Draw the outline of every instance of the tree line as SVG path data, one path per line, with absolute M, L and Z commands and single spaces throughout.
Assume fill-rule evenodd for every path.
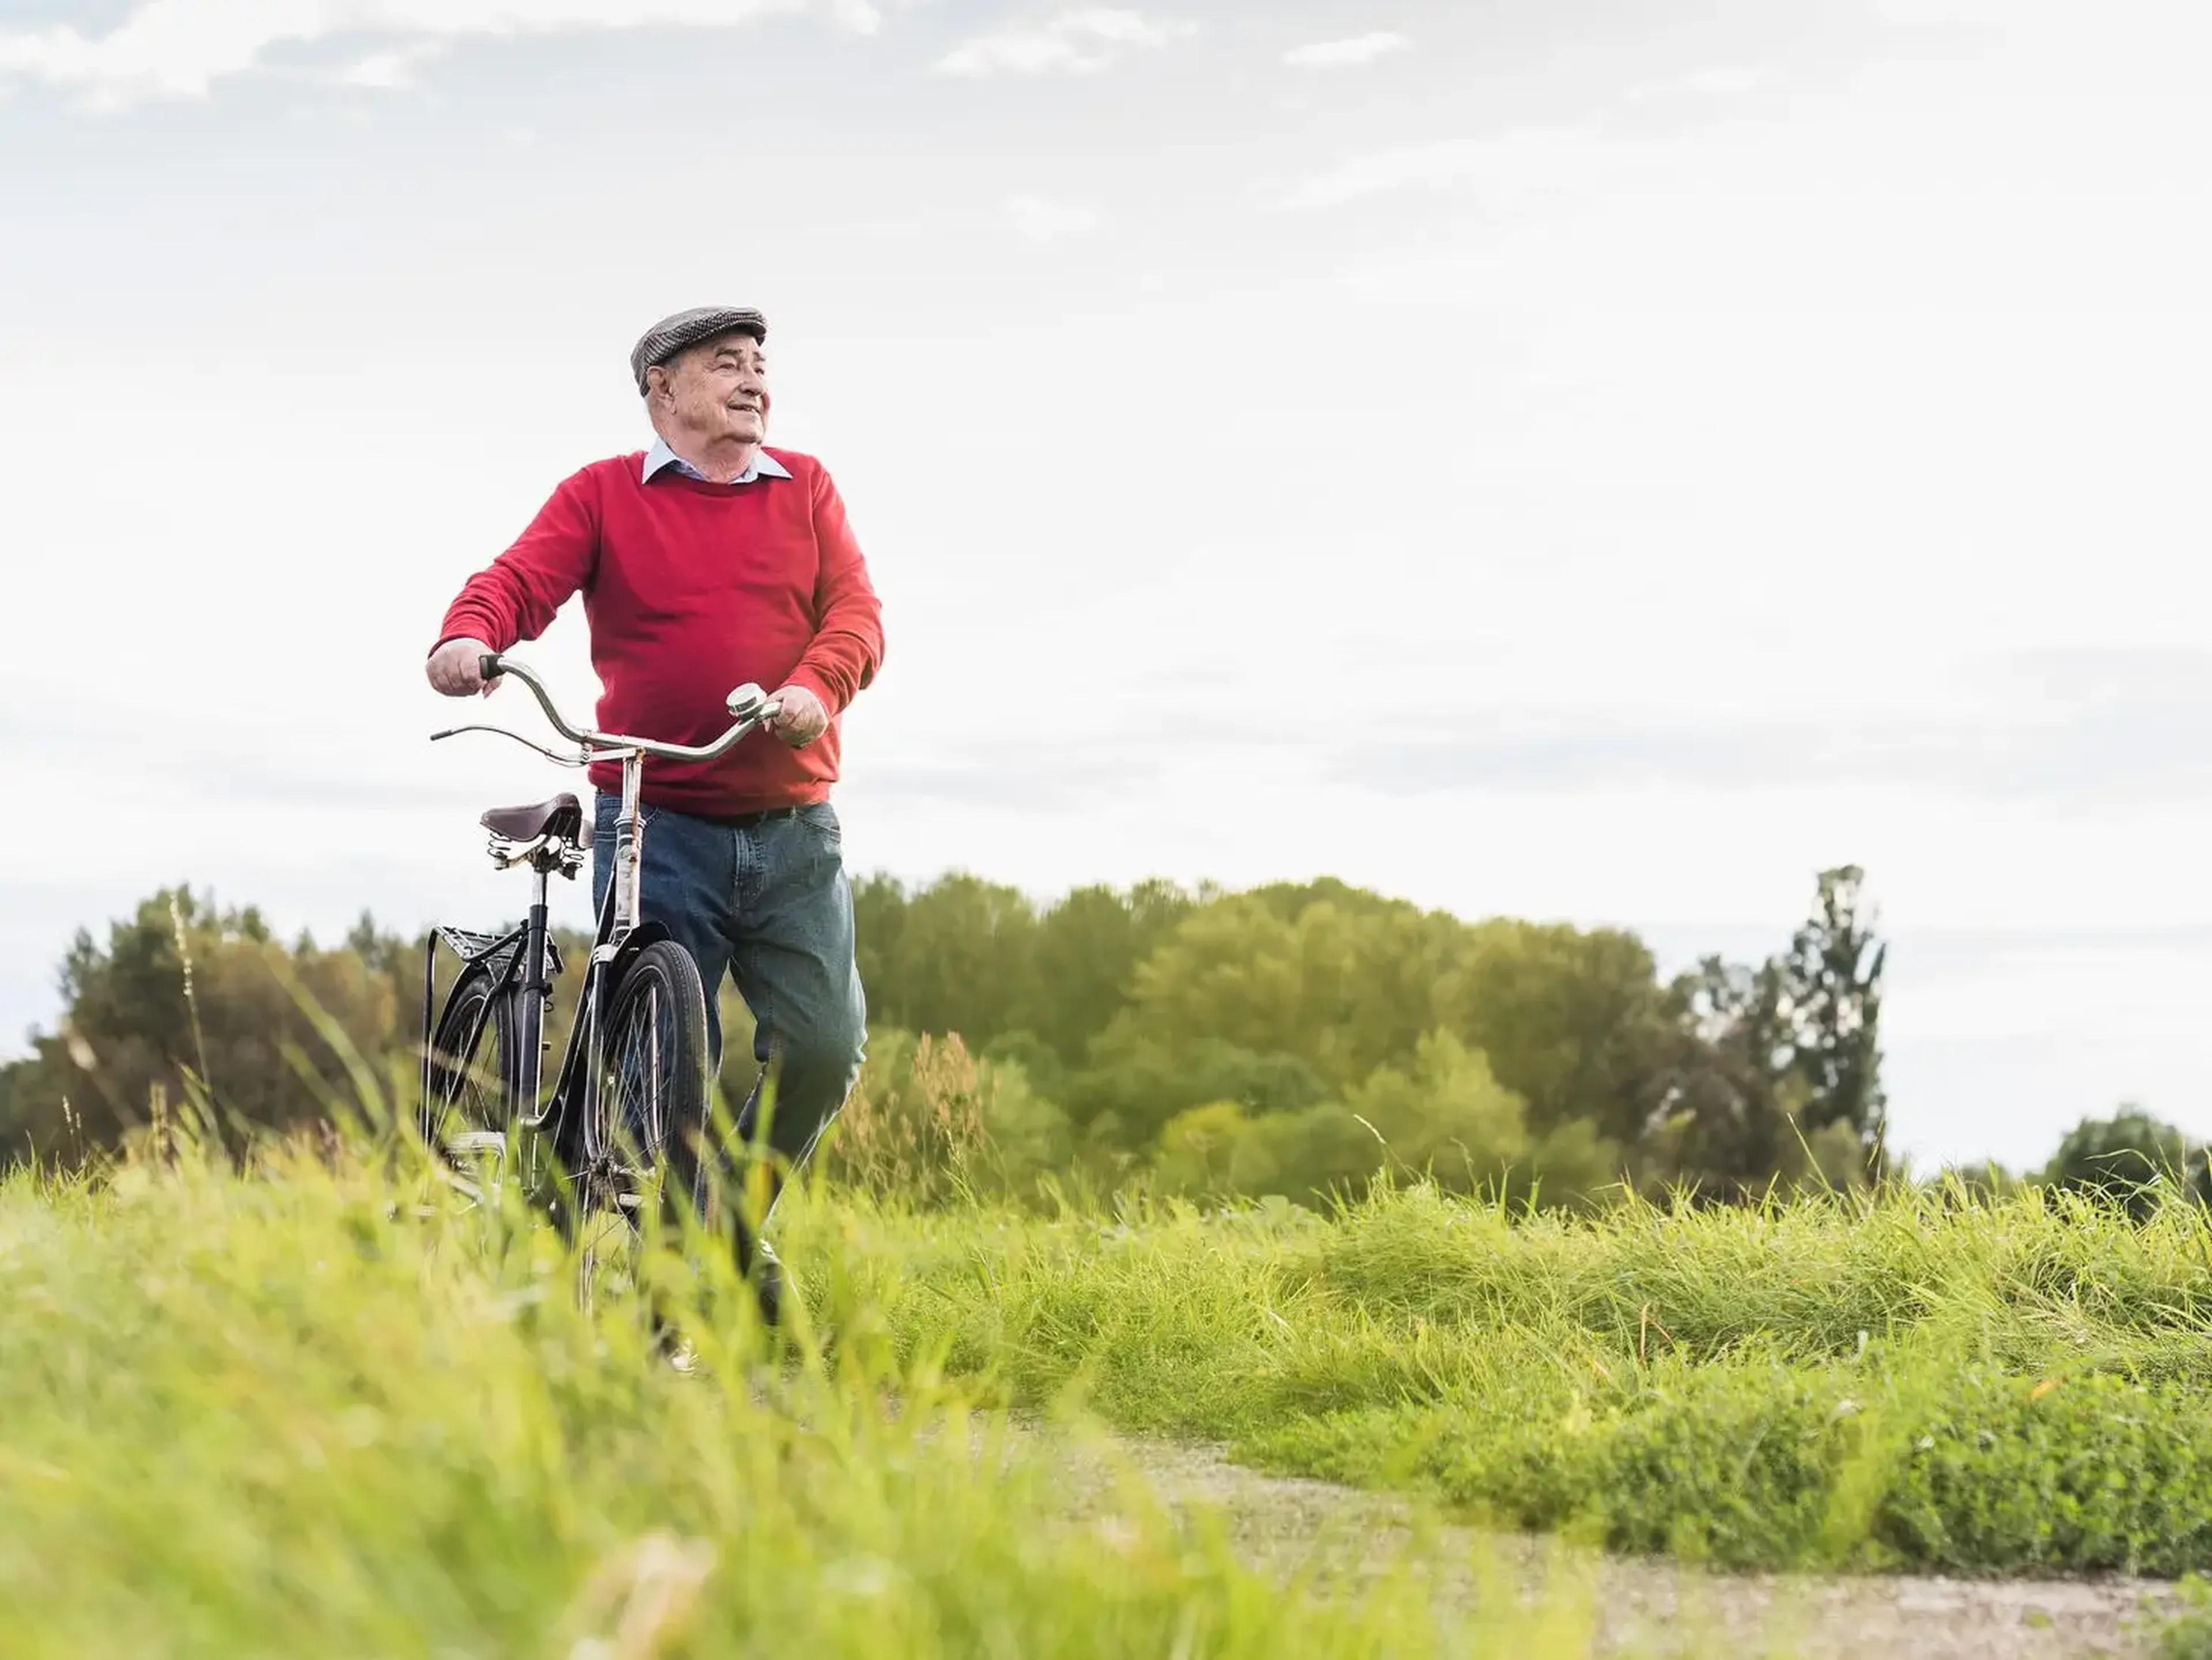
M 1862 915 L 1860 871 L 1821 873 L 1810 915 L 1784 952 L 1755 966 L 1711 960 L 1668 980 L 1632 933 L 1498 918 L 1474 922 L 1333 880 L 1231 891 L 1158 883 L 1081 888 L 1041 906 L 1014 889 L 958 873 L 916 887 L 879 875 L 854 885 L 860 964 L 871 1005 L 871 1061 L 852 1116 L 881 1121 L 911 1094 L 915 1064 L 957 1048 L 990 1111 L 977 1125 L 1000 1180 L 1020 1184 L 1065 1169 L 1197 1192 L 1278 1191 L 1304 1201 L 1391 1164 L 1429 1171 L 1455 1188 L 1518 1181 L 1565 1200 L 1625 1180 L 1733 1199 L 1783 1180 L 1865 1181 L 1884 1165 L 1878 1031 L 1883 952 Z M 100 939 L 81 932 L 60 968 L 64 1018 L 0 1075 L 0 1150 L 53 1158 L 115 1142 L 160 1103 L 201 1089 L 234 1122 L 283 1131 L 320 1120 L 356 1083 L 332 1031 L 396 1081 L 409 1076 L 418 1031 L 422 946 L 364 917 L 343 941 L 278 940 L 261 915 L 178 887 L 153 895 Z M 748 1017 L 727 988 L 729 1089 L 749 1084 Z
M 1863 1188 L 1890 1174 L 1879 1029 L 1887 947 L 1875 933 L 1859 868 L 1819 873 L 1805 919 L 1775 954 L 1754 964 L 1711 958 L 1668 977 L 1634 933 L 1500 917 L 1472 921 L 1331 879 L 1234 891 L 1159 883 L 1079 888 L 1047 903 L 963 873 L 913 887 L 881 874 L 855 883 L 856 936 L 871 1010 L 870 1055 L 860 1087 L 823 1153 L 834 1177 L 924 1195 L 960 1186 L 1028 1194 L 1067 1178 L 1207 1198 L 1275 1194 L 1310 1204 L 1386 1170 L 1421 1174 L 1451 1189 L 1586 1205 L 1623 1186 L 1727 1203 L 1791 1187 Z M 0 1075 L 0 1158 L 69 1159 L 119 1142 L 165 1103 L 197 1091 L 235 1126 L 283 1133 L 319 1124 L 362 1090 L 361 1061 L 392 1096 L 405 1096 L 418 1055 L 422 946 L 363 917 L 342 941 L 278 940 L 262 915 L 179 887 L 155 893 L 99 939 L 82 931 L 60 966 L 64 1018 Z M 2144 1144 L 2142 1168 L 2203 1169 L 2197 1152 L 2156 1121 L 2125 1115 L 2073 1138 L 2084 1181 L 2115 1170 L 2113 1146 Z M 725 1091 L 739 1096 L 750 1084 L 750 1017 L 725 986 Z M 579 976 L 570 974 L 550 1034 L 563 1042 Z M 567 960 L 580 962 L 586 941 L 567 934 Z
M 1885 1167 L 1878 1028 L 1884 951 L 1863 913 L 1863 872 L 1845 866 L 1819 876 L 1810 914 L 1784 951 L 1756 966 L 1711 958 L 1670 979 L 1633 933 L 1499 918 L 1472 922 L 1333 880 L 1196 894 L 1164 884 L 1080 889 L 1040 909 L 1013 889 L 956 874 L 915 891 L 878 877 L 856 891 L 864 972 L 875 1015 L 893 1030 L 959 1039 L 988 1067 L 1015 1069 L 1022 1097 L 1046 1104 L 1066 1161 L 1119 1174 L 1141 1167 L 1173 1188 L 1310 1197 L 1390 1164 L 1420 1170 L 1455 1188 L 1516 1182 L 1565 1200 L 1591 1195 L 1624 1179 L 1653 1189 L 1687 1185 L 1715 1199 L 1736 1199 L 1778 1180 L 1859 1183 Z

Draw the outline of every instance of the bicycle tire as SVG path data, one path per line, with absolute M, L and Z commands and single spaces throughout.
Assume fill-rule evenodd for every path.
M 428 1146 L 451 1161 L 456 1155 L 455 1136 L 473 1132 L 507 1134 L 520 1076 L 512 998 L 499 994 L 492 974 L 481 964 L 469 968 L 453 986 L 433 1039 L 428 1091 L 418 1108 L 417 1126 Z
M 632 1146 L 648 1167 L 657 1167 L 668 1151 L 673 1129 L 680 1145 L 684 1129 L 705 1124 L 708 1087 L 705 992 L 702 976 L 691 955 L 672 939 L 648 944 L 630 960 L 609 1000 L 602 1031 L 598 1108 L 584 1127 L 584 1151 L 588 1162 L 600 1165 Z M 637 1111 L 625 1110 L 634 1096 Z
M 708 1085 L 704 988 L 695 960 L 675 941 L 659 940 L 646 946 L 629 962 L 606 1004 L 595 1065 L 593 1106 L 580 1125 L 582 1167 L 571 1189 L 569 1225 L 576 1247 L 577 1298 L 588 1311 L 598 1299 L 604 1254 L 611 1250 L 618 1262 L 635 1233 L 648 1176 L 660 1168 L 671 1127 L 704 1122 Z M 651 1082 L 634 1114 L 624 1082 L 640 1050 L 650 1051 L 649 1063 L 635 1069 Z M 674 1207 L 664 1183 L 663 1211 Z

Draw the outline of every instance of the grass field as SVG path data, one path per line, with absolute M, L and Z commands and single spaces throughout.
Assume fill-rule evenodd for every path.
M 1368 1484 L 1417 1486 L 1506 1526 L 1570 1530 L 1624 1550 L 1665 1550 L 1732 1567 L 1908 1567 L 1968 1572 L 2192 1572 L 2212 1566 L 2212 1238 L 2199 1212 L 2179 1202 L 2141 1226 L 2087 1203 L 2033 1196 L 1993 1204 L 1936 1196 L 1683 1213 L 1628 1206 L 1592 1221 L 1520 1220 L 1415 1191 L 1378 1197 L 1328 1221 L 1292 1209 L 1036 1225 L 973 1213 L 926 1219 L 829 1210 L 806 1219 L 805 1250 L 836 1262 L 842 1301 L 872 1311 L 908 1348 L 1010 1399 L 1045 1401 L 1073 1389 L 1115 1425 L 1224 1439 L 1261 1465 Z
M 357 1165 L 289 1159 L 245 1179 L 184 1159 L 130 1164 L 105 1182 L 0 1183 L 0 1596 L 9 1656 L 493 1655 L 1320 1655 L 1590 1652 L 1586 1589 L 1435 1616 L 1417 1553 L 1352 1594 L 1278 1582 L 1241 1560 L 1218 1526 L 1167 1510 L 1134 1482 L 1072 1508 L 1062 1468 L 991 1408 L 1218 1440 L 1259 1466 L 1436 1494 L 1467 1517 L 1734 1566 L 1936 1567 L 1972 1572 L 2198 1570 L 2212 1557 L 2212 1429 L 2204 1335 L 2212 1265 L 2202 1221 L 2179 1207 L 2137 1227 L 2088 1209 L 1905 1201 L 1674 1216 L 1644 1207 L 1586 1222 L 1515 1222 L 1419 1191 L 1383 1195 L 1331 1220 L 1285 1208 L 1042 1219 L 976 1208 L 920 1216 L 802 1193 L 780 1219 L 782 1243 L 831 1339 L 769 1353 L 732 1286 L 656 1253 L 646 1268 L 673 1297 L 700 1364 L 687 1375 L 652 1353 L 631 1298 L 580 1311 L 558 1242 L 509 1212 L 461 1207 Z

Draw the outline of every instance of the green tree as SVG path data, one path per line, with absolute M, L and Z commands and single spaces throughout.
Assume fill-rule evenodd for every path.
M 389 978 L 374 973 L 350 951 L 288 952 L 252 909 L 222 911 L 180 887 L 160 892 L 141 904 L 131 921 L 112 925 L 104 946 L 82 931 L 64 963 L 61 987 L 68 1010 L 58 1033 L 37 1039 L 35 1061 L 9 1086 L 16 1150 L 61 1157 L 113 1142 L 149 1118 L 158 1103 L 181 1104 L 192 1089 L 204 1091 L 227 1120 L 283 1131 L 323 1120 L 332 1098 L 351 1100 L 356 1093 L 342 1058 L 325 1040 L 303 1004 L 333 1021 L 358 1055 L 373 1062 L 392 1049 L 398 1006 Z
M 1218 1101 L 1185 1110 L 1169 1121 L 1160 1133 L 1153 1171 L 1156 1184 L 1164 1193 L 1188 1197 L 1225 1197 L 1233 1194 L 1232 1160 L 1236 1146 L 1253 1122 L 1244 1107 L 1236 1101 Z
M 861 971 L 875 976 L 868 988 L 872 1021 L 940 1037 L 956 1034 L 979 1049 L 1018 1026 L 1017 1012 L 1030 988 L 1037 921 L 1034 908 L 1019 890 L 956 873 L 913 893 L 865 882 L 856 897 L 855 936 L 866 946 Z
M 1498 1184 L 1514 1166 L 1525 1166 L 1532 1148 L 1524 1101 L 1495 1079 L 1487 1058 L 1449 1032 L 1435 1032 L 1420 1038 L 1407 1067 L 1381 1067 L 1349 1096 L 1348 1104 L 1380 1137 L 1392 1166 L 1426 1177 L 1449 1191 L 1470 1193 Z
M 1422 1033 L 1432 1028 L 1439 979 L 1449 964 L 1458 925 L 1447 916 L 1426 916 L 1409 905 L 1340 907 L 1334 899 L 1318 899 L 1292 911 L 1261 893 L 1222 897 L 1190 913 L 1137 972 L 1127 1021 L 1172 1055 L 1210 1041 L 1225 1042 L 1252 1053 L 1295 1055 L 1336 1090 L 1350 1087 L 1381 1065 L 1410 1056 Z
M 1255 1199 L 1276 1195 L 1316 1207 L 1360 1193 L 1382 1168 L 1385 1150 L 1370 1128 L 1344 1105 L 1327 1103 L 1298 1110 L 1254 1118 L 1230 1145 L 1227 1181 L 1234 1193 Z
M 1082 1064 L 1094 1039 L 1132 1000 L 1137 969 L 1164 943 L 1197 903 L 1174 884 L 1151 880 L 1123 893 L 1101 885 L 1076 889 L 1047 909 L 1036 929 L 1026 985 L 1015 1007 L 1014 1025 L 1036 1035 L 1066 1067 Z
M 1308 1062 L 1296 1055 L 1258 1052 L 1219 1037 L 1205 1037 L 1170 1046 L 1132 1014 L 1125 1014 L 1093 1044 L 1093 1065 L 1067 1079 L 1066 1104 L 1073 1121 L 1105 1146 L 1132 1152 L 1149 1151 L 1169 1121 L 1192 1107 L 1229 1100 L 1255 1116 L 1307 1109 L 1327 1099 L 1330 1086 Z
M 1872 934 L 1857 866 L 1842 866 L 1820 873 L 1813 915 L 1796 931 L 1788 952 L 1753 968 L 1708 958 L 1670 989 L 1673 1034 L 1662 1041 L 1672 1050 L 1664 1099 L 1646 1139 L 1645 1176 L 1651 1184 L 1687 1184 L 1708 1199 L 1731 1200 L 1756 1195 L 1778 1182 L 1860 1187 L 1884 1174 L 1884 1099 L 1880 1084 L 1879 1012 L 1886 949 Z
M 1879 1020 L 1887 946 L 1875 937 L 1863 901 L 1862 869 L 1850 865 L 1820 873 L 1814 915 L 1796 932 L 1787 958 L 1788 999 L 1791 1015 L 1791 1064 L 1808 1091 L 1800 1118 L 1809 1133 L 1845 1124 L 1864 1150 L 1870 1172 L 1882 1167 L 1886 1104 L 1880 1077 Z
M 1301 883 L 1279 882 L 1261 885 L 1238 896 L 1292 924 L 1315 906 L 1325 904 L 1344 915 L 1358 917 L 1388 917 L 1419 914 L 1411 902 L 1386 896 L 1330 876 Z M 1207 897 L 1223 897 L 1218 893 L 1208 893 Z
M 1438 1021 L 1486 1055 L 1499 1080 L 1525 1100 L 1531 1128 L 1542 1134 L 1577 1121 L 1589 1121 L 1600 1138 L 1629 1147 L 1639 1143 L 1668 1101 L 1678 1067 L 1684 1012 L 1660 984 L 1650 950 L 1625 932 L 1497 919 L 1463 929 L 1437 992 Z
M 902 1001 L 901 990 L 893 982 L 893 964 L 901 960 L 901 947 L 908 901 L 905 885 L 890 875 L 878 873 L 852 878 L 851 885 L 854 923 L 856 964 L 871 1006 L 871 1017 L 890 1026 L 904 1024 L 892 1011 Z
M 2179 1128 L 2130 1105 L 2109 1119 L 2082 1119 L 2065 1137 L 2040 1177 L 2048 1188 L 2091 1194 L 2141 1219 L 2158 1207 L 2161 1189 L 2180 1192 L 2212 1204 L 2212 1180 L 2208 1180 L 2205 1148 L 2196 1145 Z
M 1669 995 L 1680 1018 L 1663 1105 L 1644 1140 L 1646 1183 L 1655 1187 L 1685 1187 L 1707 1201 L 1735 1201 L 1759 1195 L 1785 1169 L 1796 1134 L 1788 1071 L 1792 1051 L 1785 977 L 1779 964 L 1771 961 L 1753 970 L 1709 956 L 1695 970 L 1678 977 Z

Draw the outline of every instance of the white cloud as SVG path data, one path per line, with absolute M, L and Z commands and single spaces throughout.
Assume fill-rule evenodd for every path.
M 1195 25 L 1176 21 L 1154 21 L 1127 9 L 1092 8 L 1067 11 L 1043 23 L 1015 25 L 969 40 L 944 56 L 934 65 L 940 72 L 969 76 L 1000 73 L 1030 74 L 1093 71 L 1110 63 L 1114 47 L 1158 47 L 1195 33 Z
M 1389 53 L 1410 46 L 1410 38 L 1395 31 L 1378 31 L 1351 38 L 1313 43 L 1291 49 L 1284 54 L 1283 63 L 1296 68 L 1328 68 L 1364 65 Z
M 388 35 L 414 41 L 658 26 L 728 27 L 768 15 L 812 9 L 817 0 L 147 0 L 107 33 L 88 35 L 70 26 L 0 32 L 0 78 L 19 75 L 82 91 L 95 105 L 112 107 L 153 97 L 204 97 L 216 82 L 255 68 L 270 47 L 353 35 Z M 377 52 L 358 61 L 346 78 L 365 85 L 398 85 L 407 52 Z M 879 16 L 868 0 L 832 0 L 826 9 L 845 27 L 864 33 L 874 29 Z
M 1283 205 L 1295 209 L 1334 206 L 1372 195 L 1409 188 L 1464 184 L 1475 185 L 1494 198 L 1514 199 L 1530 192 L 1570 186 L 1587 181 L 1605 167 L 1610 150 L 1596 130 L 1579 126 L 1520 129 L 1494 137 L 1443 140 L 1390 149 L 1350 159 L 1305 181 L 1289 194 Z
M 1098 228 L 1102 217 L 1093 210 L 1054 202 L 1029 194 L 1012 198 L 1006 205 L 1021 234 L 1040 241 L 1088 234 Z
M 1756 67 L 1733 65 L 1718 65 L 1697 71 L 1684 78 L 1680 84 L 1684 90 L 1705 95 L 1719 97 L 1740 95 L 1753 89 L 1766 79 L 1765 70 Z
M 2021 9 L 2017 0 L 1876 0 L 1876 9 L 1890 20 L 1905 24 L 1931 24 L 1957 22 L 2004 23 Z
M 1734 64 L 1717 64 L 1675 79 L 1641 83 L 1632 88 L 1626 95 L 1631 100 L 1642 101 L 1684 94 L 1718 99 L 1742 96 L 1766 82 L 1769 73 L 1761 67 Z
M 1747 64 L 1711 64 L 1684 75 L 1653 82 L 1638 82 L 1625 94 L 1631 104 L 1650 104 L 1651 100 L 1680 100 L 1683 97 L 1711 97 L 1714 100 L 1742 96 L 1768 83 L 1767 70 Z
M 427 44 L 371 53 L 343 67 L 334 77 L 342 85 L 384 91 L 403 89 L 414 84 L 418 66 L 438 55 L 436 47 Z

